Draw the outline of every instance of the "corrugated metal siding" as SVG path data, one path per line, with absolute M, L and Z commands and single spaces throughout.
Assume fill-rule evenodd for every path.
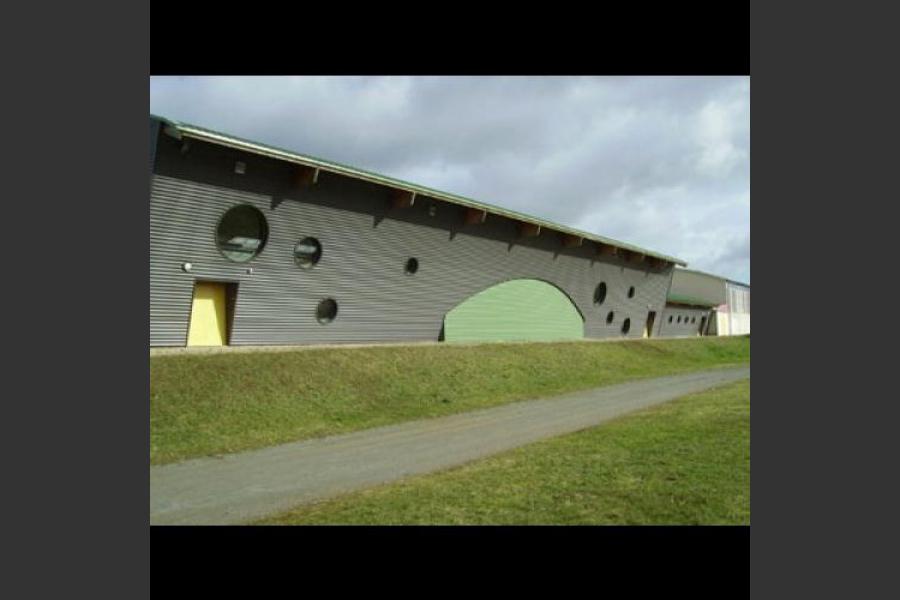
M 736 283 L 728 282 L 726 286 L 727 292 L 727 313 L 728 325 L 727 327 L 729 335 L 745 335 L 750 333 L 750 288 Z
M 729 283 L 726 285 L 727 293 L 727 303 L 731 312 L 735 314 L 750 314 L 750 289 L 744 286 Z
M 483 225 L 462 225 L 462 208 L 435 200 L 436 216 L 428 216 L 430 200 L 422 198 L 410 209 L 388 209 L 388 190 L 372 184 L 323 173 L 318 184 L 302 190 L 292 189 L 293 169 L 284 163 L 196 142 L 182 155 L 179 142 L 162 135 L 158 142 L 156 169 L 151 188 L 150 319 L 151 346 L 184 346 L 195 279 L 239 282 L 230 344 L 239 345 L 437 340 L 446 313 L 474 294 L 501 282 L 519 278 L 542 279 L 564 290 L 585 317 L 585 337 L 619 337 L 622 319 L 631 317 L 630 337 L 641 337 L 648 310 L 662 311 L 672 269 L 656 272 L 624 265 L 621 260 L 597 257 L 592 246 L 563 249 L 557 237 L 544 235 L 517 241 L 514 222 L 491 215 Z M 263 252 L 246 264 L 228 262 L 218 251 L 213 238 L 219 218 L 230 207 L 247 203 L 260 209 L 268 220 L 269 236 Z M 306 235 L 318 238 L 324 250 L 319 264 L 309 270 L 298 268 L 293 261 L 293 246 Z M 315 318 L 316 304 L 329 296 L 340 304 L 336 321 L 323 326 Z M 602 306 L 593 305 L 594 287 L 605 280 L 609 291 Z M 417 274 L 407 276 L 403 267 L 409 256 L 420 260 Z M 234 160 L 247 162 L 247 175 L 233 174 Z M 191 273 L 181 271 L 184 261 L 194 264 Z M 607 326 L 606 314 L 615 310 L 614 321 Z M 635 286 L 635 297 L 627 299 L 628 286 Z
M 449 311 L 444 322 L 445 341 L 473 341 L 550 340 L 580 339 L 584 337 L 584 320 L 574 304 L 561 290 L 550 284 L 536 280 L 515 280 L 499 284 L 480 292 Z
M 727 282 L 725 285 L 728 302 L 718 307 L 717 330 L 719 335 L 745 335 L 750 333 L 750 288 L 741 284 Z
M 691 336 L 696 335 L 699 330 L 702 318 L 705 317 L 709 321 L 712 311 L 708 309 L 690 308 L 670 305 L 663 311 L 660 332 L 660 336 Z M 691 318 L 697 319 L 694 323 L 689 322 Z M 681 323 L 678 322 L 678 316 L 682 317 Z M 672 317 L 672 323 L 669 322 L 669 317 Z
M 379 185 L 406 190 L 417 194 L 447 201 L 456 205 L 486 210 L 494 214 L 531 223 L 561 232 L 582 236 L 586 239 L 608 244 L 655 257 L 684 266 L 686 263 L 677 258 L 664 255 L 623 242 L 602 237 L 592 233 L 577 230 L 508 209 L 480 202 L 476 200 L 434 189 L 373 172 L 298 153 L 293 151 L 243 139 L 227 133 L 218 132 L 186 123 L 163 120 L 184 137 L 252 154 L 321 169 L 332 174 L 341 175 Z

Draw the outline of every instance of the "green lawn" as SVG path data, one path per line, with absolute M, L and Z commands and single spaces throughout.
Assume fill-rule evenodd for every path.
M 151 464 L 161 464 L 199 456 L 227 453 L 422 418 L 441 416 L 526 399 L 644 378 L 750 362 L 749 338 L 711 338 L 642 340 L 602 343 L 570 342 L 556 343 L 415 346 L 301 350 L 278 352 L 165 355 L 150 357 Z
M 530 445 L 454 469 L 343 496 L 321 504 L 306 506 L 260 522 L 271 524 L 737 524 L 750 523 L 750 385 L 748 380 L 689 396 L 621 418 L 601 426 Z

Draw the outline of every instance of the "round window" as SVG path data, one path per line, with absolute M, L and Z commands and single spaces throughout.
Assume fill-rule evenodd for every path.
M 601 282 L 595 289 L 594 298 L 594 303 L 598 305 L 602 304 L 604 302 L 607 292 L 607 287 L 605 282 Z
M 419 268 L 419 264 L 417 259 L 413 257 L 408 259 L 405 266 L 405 272 L 408 274 L 415 274 Z
M 216 234 L 216 243 L 221 253 L 229 260 L 235 262 L 247 262 L 262 251 L 267 240 L 268 230 L 266 219 L 258 209 L 248 205 L 241 205 L 230 209 L 223 215 L 217 227 Z
M 673 322 L 673 317 L 671 314 L 668 318 L 668 322 L 671 323 Z
M 610 311 L 607 316 L 606 318 L 606 322 L 607 324 L 611 324 L 613 322 L 614 318 L 614 311 Z
M 628 291 L 628 298 L 633 298 L 635 293 L 635 287 L 633 286 L 631 286 Z
M 630 318 L 626 318 L 623 322 L 621 329 L 622 334 L 626 334 L 629 332 L 630 328 Z
M 338 310 L 338 305 L 334 299 L 329 298 L 323 300 L 318 304 L 316 312 L 316 317 L 319 322 L 323 324 L 332 322 L 336 317 Z
M 681 324 L 682 317 L 679 315 L 677 318 L 677 323 Z
M 296 244 L 294 248 L 294 259 L 296 264 L 303 268 L 310 268 L 316 265 L 320 260 L 322 253 L 321 245 L 317 239 L 310 237 L 306 237 Z

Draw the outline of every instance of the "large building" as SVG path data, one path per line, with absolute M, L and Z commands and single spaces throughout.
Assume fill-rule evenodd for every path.
M 679 268 L 674 270 L 666 307 L 663 313 L 663 327 L 660 334 L 667 336 L 704 335 L 745 335 L 750 333 L 750 286 L 718 276 L 693 270 Z
M 150 346 L 236 345 L 273 345 L 436 340 L 536 340 L 654 336 L 665 335 L 666 303 L 674 266 L 686 264 L 677 258 L 440 191 L 150 115 Z

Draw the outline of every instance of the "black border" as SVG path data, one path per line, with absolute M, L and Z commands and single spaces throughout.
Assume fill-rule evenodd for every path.
M 462 3 L 422 11 L 403 5 L 357 5 L 333 12 L 306 4 L 294 14 L 284 8 L 265 10 L 259 4 L 211 10 L 205 4 L 162 1 L 152 2 L 151 27 L 151 75 L 426 75 L 749 75 L 750 0 L 728 3 L 699 0 L 687 3 L 653 3 L 581 5 L 498 5 L 492 13 L 485 6 Z
M 273 584 L 280 585 L 298 575 L 296 585 L 308 586 L 312 580 L 332 580 L 339 585 L 413 581 L 417 577 L 426 574 L 436 592 L 481 578 L 502 579 L 511 588 L 532 586 L 537 579 L 556 579 L 561 586 L 585 581 L 595 593 L 622 585 L 632 594 L 657 591 L 673 598 L 672 592 L 689 592 L 690 597 L 733 598 L 746 596 L 749 589 L 749 526 L 568 526 L 564 527 L 542 526 L 517 527 L 499 526 L 413 526 L 391 527 L 347 526 L 235 526 L 207 527 L 155 526 L 151 528 L 151 539 L 154 585 L 157 590 L 208 593 L 218 588 L 232 592 L 242 586 L 258 592 Z

